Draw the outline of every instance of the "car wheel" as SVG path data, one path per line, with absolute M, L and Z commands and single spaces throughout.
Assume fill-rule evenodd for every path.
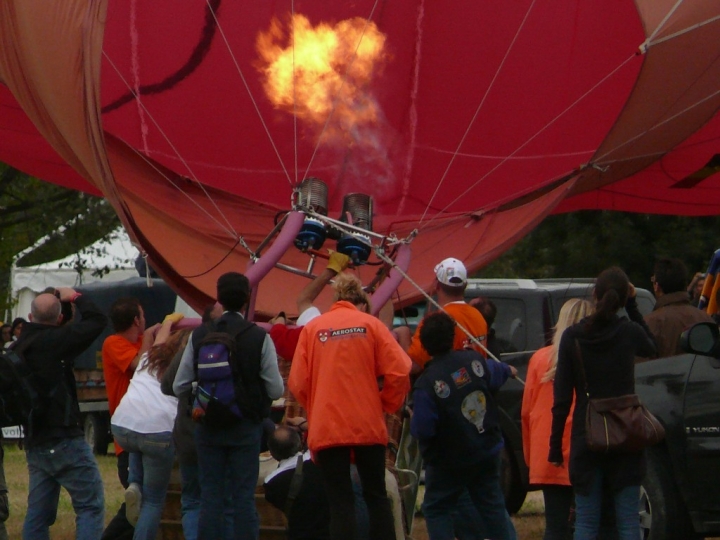
M 687 540 L 698 537 L 693 530 L 683 502 L 671 475 L 672 465 L 666 451 L 660 448 L 652 448 L 647 451 L 647 470 L 640 489 L 639 512 L 642 540 Z
M 86 441 L 90 446 L 95 454 L 102 455 L 106 455 L 109 443 L 109 436 L 105 422 L 96 414 L 86 414 L 84 421 L 84 437 Z
M 527 493 L 522 481 L 519 470 L 506 445 L 501 451 L 501 467 L 500 476 L 502 488 L 505 499 L 506 508 L 509 514 L 516 514 L 520 509 L 524 503 Z

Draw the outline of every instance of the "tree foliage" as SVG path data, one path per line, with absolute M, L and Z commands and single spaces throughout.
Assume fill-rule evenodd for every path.
M 691 277 L 696 271 L 705 271 L 713 253 L 720 245 L 720 217 L 684 217 L 603 211 L 581 211 L 568 214 L 550 216 L 533 231 L 502 256 L 479 273 L 480 277 L 555 278 L 594 277 L 607 267 L 617 265 L 625 269 L 633 283 L 641 287 L 650 288 L 650 278 L 655 260 L 660 257 L 678 257 L 686 263 Z
M 31 177 L 6 165 L 0 164 L 0 307 L 4 312 L 10 305 L 10 270 L 17 254 L 47 235 L 55 235 L 31 254 L 17 261 L 22 267 L 58 259 L 78 251 L 116 229 L 121 224 L 112 207 L 103 199 L 63 188 Z

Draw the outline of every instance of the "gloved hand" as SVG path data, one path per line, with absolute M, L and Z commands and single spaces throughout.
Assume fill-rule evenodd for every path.
M 339 274 L 344 270 L 351 264 L 352 260 L 348 256 L 341 253 L 330 250 L 328 250 L 330 253 L 329 260 L 327 268 L 334 271 Z
M 163 323 L 170 322 L 174 324 L 178 322 L 184 318 L 184 314 L 177 312 L 168 315 L 164 318 Z

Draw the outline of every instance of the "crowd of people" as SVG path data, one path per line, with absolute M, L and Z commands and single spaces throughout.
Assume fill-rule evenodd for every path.
M 326 268 L 299 293 L 297 320 L 278 314 L 267 330 L 243 317 L 252 293 L 246 276 L 226 272 L 217 280 L 217 304 L 209 307 L 195 330 L 174 329 L 183 316 L 169 313 L 161 323 L 147 327 L 143 307 L 136 298 L 120 298 L 105 315 L 89 298 L 67 287 L 40 294 L 32 303 L 29 319 L 2 326 L 6 345 L 23 344 L 23 354 L 46 406 L 36 412 L 24 441 L 29 474 L 28 508 L 23 527 L 24 540 L 47 539 L 56 517 L 60 487 L 67 489 L 75 512 L 77 539 L 156 539 L 175 457 L 182 482 L 181 505 L 183 533 L 186 539 L 257 539 L 261 528 L 255 505 L 261 447 L 266 445 L 279 466 L 263 480 L 267 500 L 286 514 L 289 539 L 397 538 L 397 508 L 390 503 L 386 453 L 388 442 L 387 414 L 409 415 L 411 434 L 417 439 L 425 467 L 424 515 L 431 540 L 488 538 L 506 540 L 518 538 L 505 507 L 500 479 L 500 454 L 503 444 L 494 394 L 517 370 L 502 362 L 492 327 L 497 308 L 487 298 L 466 303 L 467 271 L 461 260 L 445 259 L 435 267 L 434 294 L 441 309 L 424 317 L 416 331 L 392 326 L 392 317 L 371 315 L 371 300 L 343 254 L 333 253 Z M 714 320 L 694 305 L 685 265 L 675 258 L 656 262 L 652 282 L 657 301 L 654 312 L 644 317 L 638 311 L 634 288 L 621 268 L 608 268 L 597 277 L 593 301 L 572 298 L 563 305 L 551 345 L 536 352 L 530 361 L 522 405 L 523 445 L 532 487 L 542 489 L 545 502 L 545 539 L 589 539 L 597 537 L 603 505 L 610 501 L 618 539 L 639 538 L 637 503 L 645 463 L 642 451 L 608 457 L 585 447 L 584 418 L 588 395 L 607 398 L 634 392 L 634 362 L 677 353 L 679 333 L 694 322 Z M 97 464 L 83 435 L 73 373 L 73 360 L 101 334 L 109 319 L 114 333 L 104 340 L 102 354 L 119 478 L 126 499 L 106 528 L 103 489 Z M 287 390 L 278 366 L 278 354 L 292 363 L 286 385 L 306 415 L 272 422 L 271 402 Z M 332 282 L 335 303 L 323 314 L 312 302 Z M 7 518 L 7 487 L 0 483 L 0 521 Z
M 545 505 L 545 540 L 588 540 L 597 538 L 601 530 L 605 538 L 637 539 L 640 535 L 637 503 L 646 466 L 644 451 L 607 454 L 589 450 L 586 445 L 585 416 L 589 398 L 611 398 L 634 393 L 634 364 L 650 359 L 680 354 L 680 334 L 697 322 L 712 322 L 714 318 L 696 307 L 703 284 L 697 285 L 700 276 L 689 286 L 687 268 L 678 258 L 662 258 L 656 262 L 651 280 L 656 301 L 653 311 L 643 317 L 638 310 L 635 289 L 622 269 L 615 267 L 603 271 L 596 280 L 593 296 L 594 305 L 581 300 L 569 300 L 562 307 L 551 346 L 538 350 L 530 360 L 522 404 L 523 450 L 529 469 L 531 487 L 542 489 Z M 624 307 L 627 317 L 618 313 Z

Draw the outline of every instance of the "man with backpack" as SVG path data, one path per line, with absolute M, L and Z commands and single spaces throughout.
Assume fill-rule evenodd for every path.
M 87 349 L 102 332 L 107 323 L 107 318 L 91 300 L 70 288 L 60 287 L 54 294 L 42 293 L 31 304 L 30 322 L 24 324 L 22 333 L 15 347 L 15 351 L 21 351 L 24 361 L 30 369 L 35 388 L 40 398 L 41 408 L 31 417 L 25 436 L 26 454 L 29 472 L 28 507 L 23 529 L 23 539 L 30 540 L 49 537 L 49 528 L 55 520 L 61 486 L 69 492 L 76 515 L 76 539 L 81 540 L 97 540 L 101 536 L 104 523 L 104 497 L 102 480 L 92 450 L 84 438 L 73 370 L 73 359 Z M 74 304 L 78 319 L 64 325 L 61 302 Z
M 173 386 L 174 395 L 179 395 L 191 388 L 193 382 L 197 382 L 192 416 L 198 423 L 195 434 L 198 457 L 201 497 L 198 540 L 213 540 L 224 537 L 224 505 L 226 485 L 230 489 L 234 508 L 234 539 L 256 540 L 259 533 L 259 521 L 255 507 L 254 493 L 259 473 L 259 457 L 263 418 L 269 418 L 271 401 L 282 396 L 284 388 L 273 343 L 263 329 L 244 319 L 240 312 L 247 306 L 250 295 L 249 281 L 243 274 L 232 272 L 221 275 L 217 282 L 217 299 L 224 311 L 221 317 L 208 326 L 203 325 L 194 331 L 183 354 Z

